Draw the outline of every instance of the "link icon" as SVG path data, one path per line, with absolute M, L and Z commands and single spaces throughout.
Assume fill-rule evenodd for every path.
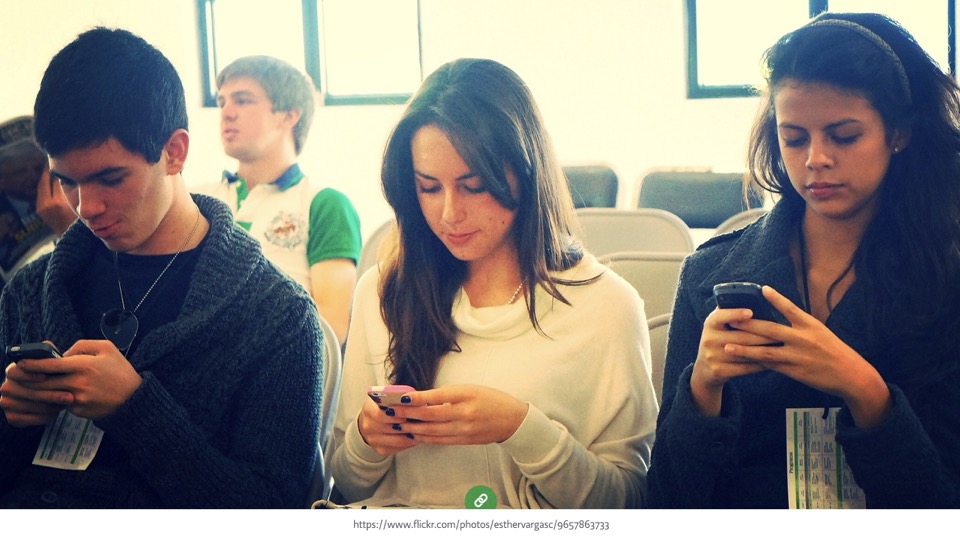
M 497 499 L 496 495 L 491 488 L 481 485 L 476 485 L 467 492 L 465 499 L 465 505 L 466 509 L 495 509 L 497 506 Z

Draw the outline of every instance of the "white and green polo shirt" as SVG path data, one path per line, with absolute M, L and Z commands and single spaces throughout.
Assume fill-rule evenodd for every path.
M 260 242 L 265 257 L 311 292 L 310 266 L 324 260 L 342 258 L 358 261 L 361 247 L 360 221 L 354 206 L 345 195 L 329 187 L 315 193 L 296 163 L 274 181 L 260 184 L 250 191 L 244 178 L 225 171 L 222 180 L 210 194 L 226 202 L 234 213 L 235 221 Z

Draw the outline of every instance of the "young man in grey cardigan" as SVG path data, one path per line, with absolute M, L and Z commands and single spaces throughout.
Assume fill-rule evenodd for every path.
M 314 306 L 307 293 L 265 260 L 256 242 L 234 224 L 228 208 L 213 199 L 188 194 L 181 172 L 190 146 L 182 84 L 172 65 L 158 50 L 130 32 L 98 28 L 82 34 L 53 58 L 45 73 L 35 105 L 35 135 L 80 222 L 69 229 L 53 252 L 18 272 L 0 298 L 0 347 L 46 341 L 62 350 L 62 358 L 5 360 L 0 394 L 0 507 L 200 508 L 207 507 L 291 507 L 304 505 L 315 460 L 321 381 L 322 339 Z

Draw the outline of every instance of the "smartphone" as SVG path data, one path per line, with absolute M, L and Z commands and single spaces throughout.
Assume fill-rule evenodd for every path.
M 25 358 L 29 359 L 60 358 L 61 354 L 57 348 L 47 343 L 39 342 L 7 346 L 5 351 L 6 357 L 15 362 Z
M 387 385 L 385 386 L 372 386 L 368 387 L 367 392 L 368 396 L 375 402 L 380 405 L 388 406 L 401 405 L 400 399 L 404 394 L 416 391 L 413 387 L 406 385 Z
M 753 318 L 770 321 L 776 321 L 776 310 L 762 294 L 760 285 L 748 282 L 730 282 L 715 285 L 713 289 L 714 297 L 718 306 L 723 309 L 736 308 L 747 308 L 753 312 Z

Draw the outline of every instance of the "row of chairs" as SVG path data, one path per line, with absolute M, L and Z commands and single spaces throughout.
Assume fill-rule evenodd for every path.
M 690 228 L 714 229 L 725 220 L 740 212 L 763 206 L 763 198 L 754 188 L 744 193 L 742 173 L 721 173 L 706 171 L 665 170 L 651 172 L 640 178 L 635 207 L 666 210 L 677 216 Z M 564 171 L 576 208 L 616 208 L 620 180 L 609 165 L 591 165 L 565 166 Z
M 690 228 L 676 215 L 668 211 L 656 209 L 638 209 L 626 210 L 607 208 L 582 208 L 576 210 L 580 228 L 580 237 L 586 249 L 598 257 L 618 252 L 635 251 L 689 254 L 695 249 L 695 242 Z M 358 264 L 358 274 L 362 273 L 374 265 L 383 257 L 384 241 L 394 229 L 394 219 L 388 219 L 375 229 L 369 236 L 363 246 Z M 713 230 L 714 235 L 732 231 L 744 227 L 764 214 L 766 210 L 761 207 L 740 212 L 730 217 Z

